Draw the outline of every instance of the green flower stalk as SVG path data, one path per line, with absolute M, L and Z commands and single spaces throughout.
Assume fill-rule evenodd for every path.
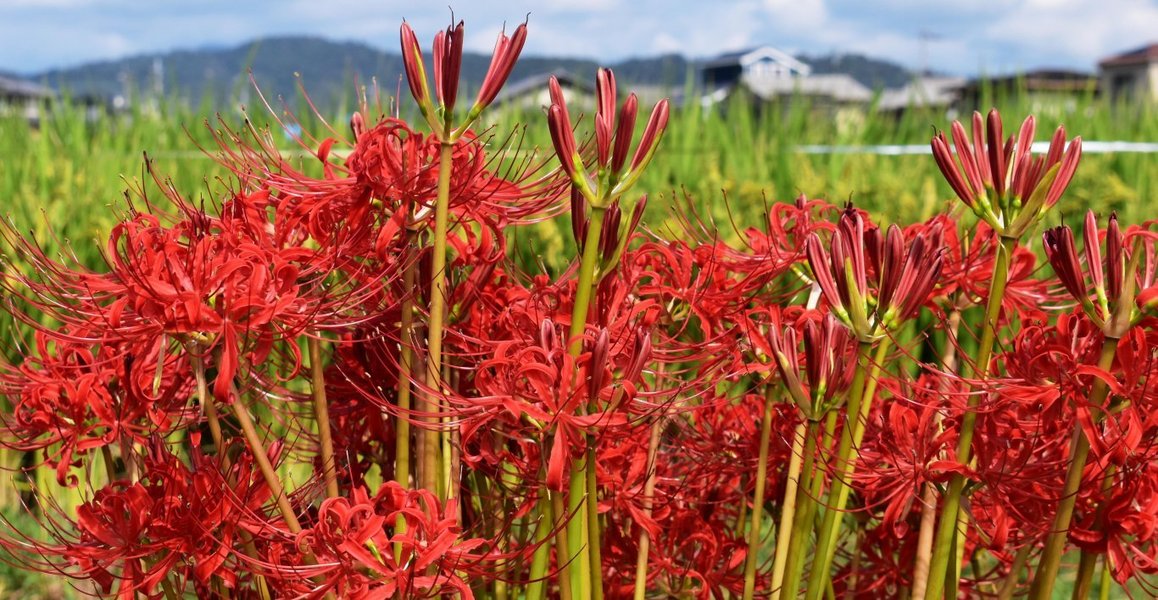
M 572 219 L 581 255 L 568 344 L 568 354 L 576 358 L 581 354 L 584 334 L 592 307 L 592 294 L 599 281 L 614 269 L 630 235 L 642 215 L 643 201 L 634 206 L 632 223 L 622 231 L 618 230 L 620 198 L 630 190 L 652 158 L 668 122 L 669 108 L 666 98 L 656 104 L 630 162 L 628 158 L 633 140 L 638 104 L 636 96 L 631 93 L 617 112 L 616 78 L 608 68 L 597 72 L 597 110 L 594 118 L 596 161 L 594 173 L 589 173 L 578 149 L 562 89 L 554 76 L 550 79 L 549 88 L 552 104 L 548 111 L 548 121 L 553 145 L 562 168 L 572 182 Z M 596 493 L 595 438 L 588 434 L 586 458 L 572 470 L 567 512 L 579 516 L 568 523 L 571 556 L 577 560 L 581 579 L 590 579 L 590 598 L 601 599 L 603 594 L 600 531 Z M 598 410 L 593 397 L 588 410 Z
M 1021 238 L 1038 223 L 1059 200 L 1072 179 L 1081 157 L 1081 137 L 1076 137 L 1067 147 L 1065 129 L 1056 129 L 1044 158 L 1031 155 L 1036 120 L 1031 116 L 1025 119 L 1016 138 L 1003 139 L 1001 115 L 993 109 L 984 123 L 980 113 L 973 113 L 971 142 L 960 121 L 952 124 L 953 147 L 956 151 L 956 161 L 947 138 L 942 131 L 930 142 L 937 165 L 956 194 L 981 219 L 987 222 L 1001 239 L 990 285 L 981 338 L 974 362 L 976 379 L 983 380 L 988 376 L 1012 254 Z M 954 473 L 943 498 L 940 523 L 936 534 L 925 600 L 940 600 L 944 593 L 949 562 L 957 556 L 954 543 L 962 494 L 966 483 L 963 475 Z M 979 393 L 969 397 L 969 410 L 962 416 L 956 457 L 963 465 L 970 462 Z
M 413 31 L 405 21 L 400 31 L 402 55 L 409 88 L 422 114 L 441 144 L 433 242 L 431 293 L 429 311 L 425 385 L 432 393 L 426 394 L 419 408 L 428 415 L 428 429 L 419 432 L 422 437 L 419 475 L 422 487 L 436 492 L 444 499 L 455 495 L 455 481 L 439 486 L 452 469 L 440 477 L 439 468 L 441 451 L 437 431 L 441 428 L 442 352 L 448 290 L 446 264 L 451 174 L 453 167 L 453 152 L 455 145 L 496 96 L 512 70 L 526 40 L 526 23 L 519 25 L 511 37 L 501 32 L 488 71 L 476 100 L 463 119 L 456 126 L 454 113 L 462 58 L 464 29 L 462 21 L 436 34 L 433 44 L 435 95 L 431 96 L 421 49 Z

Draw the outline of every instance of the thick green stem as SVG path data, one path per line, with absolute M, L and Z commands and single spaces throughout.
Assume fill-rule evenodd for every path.
M 328 403 L 325 389 L 324 370 L 320 340 L 314 337 L 309 337 L 307 342 L 310 356 L 314 410 L 318 428 L 323 471 L 327 497 L 334 498 L 339 496 L 336 464 L 334 455 L 333 442 L 328 409 Z
M 745 584 L 743 596 L 744 600 L 750 600 L 754 597 L 756 575 L 757 555 L 760 548 L 761 537 L 760 532 L 763 515 L 763 508 L 767 474 L 768 451 L 770 443 L 773 397 L 774 386 L 768 384 L 766 391 L 760 434 L 758 460 L 754 496 L 749 528 L 747 537 L 748 549 L 745 564 Z
M 433 240 L 433 246 L 427 345 L 427 363 L 425 375 L 425 382 L 428 389 L 422 408 L 428 415 L 429 427 L 419 433 L 424 437 L 421 475 L 423 488 L 435 492 L 442 500 L 448 497 L 448 490 L 440 490 L 438 473 L 440 449 L 440 437 L 437 432 L 441 424 L 442 368 L 442 346 L 444 333 L 447 293 L 447 281 L 446 264 L 450 185 L 452 170 L 454 142 L 443 141 L 440 148 L 439 171 Z
M 570 545 L 568 539 L 568 529 L 560 523 L 555 523 L 555 536 L 559 592 L 561 600 L 572 600 L 575 583 L 571 575 L 571 561 L 568 557 Z M 552 512 L 556 520 L 573 519 L 577 516 L 567 514 L 561 495 L 555 492 L 549 492 Z
M 851 488 L 851 482 L 859 455 L 859 448 L 864 436 L 881 369 L 890 347 L 890 338 L 886 336 L 879 341 L 874 356 L 869 357 L 871 346 L 862 342 L 859 347 L 860 356 L 854 381 L 858 378 L 864 383 L 859 390 L 854 386 L 847 408 L 848 421 L 842 431 L 835 466 L 837 470 L 828 498 L 828 503 L 818 538 L 814 562 L 809 579 L 806 599 L 816 600 L 820 595 L 834 559 L 842 522 Z
M 1083 549 L 1081 555 L 1076 583 L 1071 597 L 1076 600 L 1088 598 L 1092 590 L 1092 581 L 1098 558 L 1100 554 Z M 1101 489 L 1103 498 L 1096 511 L 1094 522 L 1094 530 L 1100 532 L 1105 526 L 1106 510 L 1106 503 L 1110 497 L 1116 473 L 1116 469 L 1111 464 L 1104 475 Z
M 788 561 L 783 581 L 779 590 L 772 588 L 772 594 L 778 594 L 780 600 L 795 599 L 802 578 L 803 568 L 806 554 L 805 547 L 811 533 L 818 499 L 823 486 L 823 478 L 819 469 L 814 473 L 816 450 L 820 433 L 818 422 L 809 422 L 802 453 L 803 463 L 797 493 L 797 507 L 794 519 L 790 525 L 791 533 L 786 553 Z M 829 413 L 826 429 L 830 434 L 835 428 L 835 411 Z
M 1079 422 L 1074 426 L 1073 441 L 1070 451 L 1070 463 L 1061 497 L 1051 530 L 1046 540 L 1042 556 L 1031 587 L 1030 598 L 1039 600 L 1050 598 L 1060 565 L 1080 486 L 1090 447 Z M 1118 340 L 1113 338 L 1105 338 L 1098 365 L 1101 370 L 1107 371 L 1111 369 L 1117 347 Z M 1089 400 L 1091 406 L 1099 407 L 1104 404 L 1109 392 L 1109 387 L 1103 379 L 1097 377 L 1091 390 Z
M 1107 559 L 1103 555 L 1103 567 L 1101 575 L 1099 596 L 1100 600 L 1109 600 L 1112 583 L 1111 565 Z
M 535 541 L 536 545 L 531 562 L 526 595 L 526 600 L 541 600 L 545 599 L 547 578 L 550 559 L 550 536 L 553 520 L 550 500 L 546 497 L 541 497 L 538 502 L 538 521 L 535 528 Z M 564 582 L 560 579 L 560 584 L 569 586 L 569 582 Z
M 645 484 L 642 509 L 646 517 L 651 517 L 653 508 L 652 506 L 656 481 L 656 465 L 661 427 L 663 420 L 659 419 L 652 423 L 649 441 L 647 464 L 647 478 Z M 633 596 L 635 600 L 644 600 L 646 593 L 650 537 L 646 529 L 641 528 L 637 557 L 636 574 Z
M 796 510 L 798 488 L 800 484 L 807 424 L 801 421 L 795 429 L 788 471 L 788 475 L 779 523 L 771 580 L 769 589 L 773 591 L 780 589 L 784 580 L 788 556 L 788 547 L 791 541 Z
M 568 522 L 568 535 L 571 546 L 571 556 L 575 559 L 578 572 L 577 582 L 583 597 L 593 597 L 594 587 L 602 597 L 601 564 L 594 562 L 599 553 L 593 549 L 600 544 L 597 500 L 593 494 L 598 489 L 589 478 L 595 477 L 594 450 L 595 439 L 589 435 L 587 441 L 589 451 L 581 463 L 572 468 L 568 500 L 569 513 L 577 517 Z M 581 259 L 569 333 L 568 354 L 577 359 L 582 352 L 584 335 L 594 289 L 594 275 L 599 256 L 599 244 L 602 233 L 605 210 L 593 207 Z M 588 409 L 597 408 L 593 398 Z M 575 381 L 573 386 L 581 386 L 582 382 Z
M 401 306 L 400 329 L 400 362 L 397 389 L 397 403 L 400 415 L 395 419 L 395 461 L 394 480 L 404 488 L 409 489 L 411 485 L 411 441 L 409 413 L 411 408 L 412 386 L 411 378 L 413 370 L 414 354 L 413 344 L 414 312 L 414 292 L 417 275 L 417 260 L 413 257 L 408 257 L 403 273 L 403 291 L 405 295 Z M 399 515 L 396 526 L 396 533 L 401 534 L 407 531 L 406 517 Z M 393 549 L 396 561 L 400 561 L 403 549 L 401 542 L 396 542 Z M 419 481 L 415 477 L 415 485 Z
M 929 583 L 926 589 L 925 600 L 941 600 L 945 588 L 947 568 L 951 559 L 957 557 L 953 542 L 957 527 L 961 497 L 966 483 L 965 476 L 955 473 L 951 477 L 942 505 L 941 518 L 934 544 L 934 549 L 929 572 Z M 982 334 L 975 363 L 975 378 L 982 381 L 989 375 L 989 365 L 996 339 L 1002 302 L 1007 284 L 1011 255 L 1017 243 L 1015 239 L 1002 238 L 996 257 L 989 292 Z M 976 408 L 980 401 L 980 393 L 969 394 L 968 407 L 962 418 L 957 449 L 957 463 L 970 464 L 972 441 L 977 417 Z
M 405 488 L 410 488 L 411 464 L 410 425 L 408 413 L 411 408 L 411 376 L 413 369 L 414 352 L 412 347 L 414 319 L 414 305 L 412 292 L 417 274 L 417 261 L 412 258 L 406 262 L 403 273 L 403 292 L 405 296 L 402 303 L 400 325 L 400 361 L 397 394 L 397 401 L 400 417 L 395 419 L 396 447 L 395 455 L 396 459 L 394 477 L 395 481 Z

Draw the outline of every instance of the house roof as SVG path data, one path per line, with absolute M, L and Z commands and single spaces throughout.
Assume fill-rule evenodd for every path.
M 1084 91 L 1097 86 L 1097 79 L 1095 75 L 1087 72 L 1055 69 L 1040 69 L 1011 75 L 978 78 L 969 80 L 962 88 L 966 90 L 977 90 L 987 86 L 1004 88 L 1013 87 L 1022 87 L 1028 91 L 1052 91 L 1075 92 Z
M 957 99 L 960 90 L 966 83 L 965 78 L 949 77 L 922 76 L 917 78 L 900 88 L 883 90 L 878 107 L 883 110 L 898 110 L 911 107 L 934 106 L 947 106 Z
M 55 92 L 50 88 L 30 81 L 3 76 L 0 76 L 0 95 L 12 97 L 13 96 L 33 98 L 48 98 L 54 96 Z
M 752 78 L 745 79 L 745 83 L 752 92 L 764 98 L 771 98 L 776 96 L 798 94 L 805 96 L 814 96 L 827 97 L 840 102 L 868 102 L 872 97 L 872 92 L 866 87 L 847 74 L 823 74 L 804 77 Z
M 785 65 L 802 75 L 807 75 L 812 71 L 810 66 L 787 53 L 771 46 L 760 46 L 743 50 L 726 53 L 704 62 L 700 65 L 702 69 L 730 66 L 745 66 L 764 59 L 769 59 Z
M 1158 43 L 1153 43 L 1148 45 L 1106 58 L 1099 62 L 1099 67 L 1106 67 L 1123 66 L 1143 64 L 1158 62 Z
M 587 93 L 594 93 L 593 85 L 565 70 L 560 70 L 532 75 L 504 85 L 502 91 L 496 96 L 495 103 L 501 103 L 525 94 L 539 91 L 547 88 L 550 77 L 555 76 L 562 87 L 569 87 Z

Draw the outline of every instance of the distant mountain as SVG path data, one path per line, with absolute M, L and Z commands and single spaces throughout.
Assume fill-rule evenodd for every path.
M 357 42 L 339 42 L 308 36 L 283 36 L 265 38 L 235 47 L 182 50 L 93 63 L 36 74 L 29 78 L 75 94 L 108 97 L 118 94 L 162 91 L 168 96 L 176 95 L 193 104 L 209 99 L 216 107 L 239 101 L 253 105 L 257 102 L 248 76 L 249 71 L 267 99 L 276 104 L 280 96 L 295 105 L 299 80 L 316 103 L 327 106 L 344 99 L 350 102 L 355 90 L 354 82 L 368 86 L 373 80 L 389 94 L 398 87 L 403 71 L 400 55 Z M 814 73 L 846 73 L 869 87 L 897 87 L 909 81 L 910 74 L 898 65 L 862 56 L 801 57 L 814 67 Z M 677 54 L 654 57 L 634 58 L 610 65 L 623 82 L 636 85 L 683 87 L 695 64 Z M 593 79 L 598 63 L 590 59 L 523 56 L 512 73 L 511 81 L 534 75 L 563 70 L 583 79 Z M 479 87 L 490 62 L 490 55 L 466 54 L 463 59 L 462 72 L 467 94 Z

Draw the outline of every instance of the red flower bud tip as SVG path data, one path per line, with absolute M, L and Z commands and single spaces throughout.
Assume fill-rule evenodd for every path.
M 355 112 L 351 118 L 350 127 L 356 143 L 356 140 L 367 130 L 364 117 L 360 112 Z
M 401 40 L 401 52 L 408 84 L 412 95 L 417 103 L 424 109 L 428 106 L 430 96 L 425 71 L 422 52 L 416 36 L 409 24 L 404 21 L 401 26 L 400 34 Z
M 596 401 L 604 384 L 605 374 L 607 370 L 608 357 L 610 353 L 610 333 L 606 328 L 602 328 L 591 352 L 589 367 L 589 400 Z
M 1058 172 L 1051 185 L 1045 200 L 1045 207 L 1052 207 L 1057 203 L 1072 179 L 1080 162 L 1082 143 L 1081 137 L 1079 136 L 1073 139 L 1066 149 L 1061 161 Z M 1054 154 L 1054 145 L 1051 144 L 1050 154 Z M 1056 145 L 1060 148 L 1064 141 L 1063 133 L 1062 144 Z M 1047 163 L 1046 169 L 1053 167 Z
M 1043 234 L 1044 250 L 1050 263 L 1062 284 L 1074 299 L 1085 305 L 1088 301 L 1085 283 L 1080 263 L 1076 252 L 1072 230 L 1067 225 L 1048 229 Z
M 669 103 L 667 99 L 662 99 L 655 105 L 637 148 L 630 167 L 633 171 L 638 169 L 650 160 L 666 128 L 669 118 Z
M 540 346 L 549 353 L 558 348 L 558 336 L 553 321 L 545 318 L 540 322 Z
M 806 254 L 814 278 L 822 293 L 834 310 L 840 314 L 846 312 L 832 272 L 832 261 L 824 247 L 819 235 L 815 232 L 810 234 L 806 244 Z
M 617 129 L 615 133 L 614 148 L 611 160 L 611 169 L 613 173 L 620 173 L 624 167 L 633 136 L 638 107 L 638 101 L 635 94 L 631 93 L 620 109 Z
M 615 255 L 619 240 L 619 233 L 621 217 L 621 212 L 619 200 L 617 198 L 607 209 L 604 215 L 599 248 L 600 256 L 604 261 L 612 259 Z
M 527 30 L 526 23 L 519 25 L 510 37 L 506 35 L 505 31 L 501 32 L 495 46 L 490 65 L 481 87 L 472 112 L 479 112 L 493 101 L 509 77 L 526 41 Z
M 904 264 L 905 252 L 903 235 L 898 225 L 894 224 L 889 227 L 888 232 L 882 243 L 880 266 L 878 267 L 879 279 L 878 305 L 881 311 L 886 311 L 889 307 L 905 273 L 906 264 Z M 910 250 L 910 256 L 914 253 L 923 251 L 923 238 L 918 236 Z
M 1123 270 L 1125 262 L 1123 238 L 1120 230 L 1116 213 L 1112 213 L 1110 217 L 1106 237 L 1106 292 L 1109 300 L 1116 302 L 1121 298 L 1125 274 Z
M 624 234 L 626 237 L 632 235 L 637 229 L 645 212 L 648 201 L 648 197 L 646 194 L 641 196 L 633 209 L 632 217 L 628 229 Z
M 573 234 L 578 248 L 581 254 L 584 246 L 588 224 L 587 216 L 587 201 L 577 186 L 571 185 L 571 219 Z
M 596 114 L 594 119 L 598 164 L 604 167 L 608 166 L 610 161 L 612 138 L 615 126 L 616 83 L 611 69 L 600 68 L 597 72 L 596 95 Z
M 447 115 L 452 112 L 456 101 L 462 58 L 464 30 L 464 24 L 461 20 L 456 26 L 452 26 L 436 34 L 433 45 L 434 75 L 437 96 L 440 104 Z
M 636 338 L 633 350 L 633 359 L 629 367 L 624 373 L 624 380 L 631 382 L 639 382 L 644 369 L 650 360 L 652 351 L 652 345 L 650 332 L 641 327 L 636 330 Z
M 993 185 L 997 198 L 1003 198 L 1005 194 L 1006 184 L 1005 178 L 1006 174 L 1006 165 L 1009 155 L 1007 150 L 1011 150 L 1012 146 L 1008 144 L 1003 148 L 1002 144 L 1003 136 L 1002 124 L 1000 115 L 996 109 L 992 109 L 988 114 L 987 121 L 987 146 Z
M 956 195 L 968 206 L 972 208 L 974 204 L 976 192 L 969 185 L 958 169 L 951 152 L 948 141 L 944 133 L 940 132 L 931 141 L 932 152 L 938 167 Z M 963 165 L 967 165 L 972 158 L 971 154 L 961 152 L 959 147 L 958 155 Z M 954 129 L 960 128 L 960 124 L 955 122 Z M 954 141 L 958 139 L 954 131 Z
M 554 104 L 548 110 L 548 124 L 553 145 L 563 170 L 573 181 L 584 174 L 577 173 L 576 164 L 577 152 L 575 138 L 563 104 Z
M 1083 233 L 1087 266 L 1091 280 L 1095 288 L 1104 294 L 1105 288 L 1105 281 L 1103 273 L 1103 265 L 1096 218 L 1093 210 L 1088 210 L 1086 216 Z
M 1030 116 L 1025 119 L 1019 132 L 1012 163 L 1015 167 L 1011 174 L 1010 188 L 1016 197 L 1023 199 L 1027 199 L 1031 193 L 1035 175 L 1031 153 L 1036 126 L 1034 117 Z

